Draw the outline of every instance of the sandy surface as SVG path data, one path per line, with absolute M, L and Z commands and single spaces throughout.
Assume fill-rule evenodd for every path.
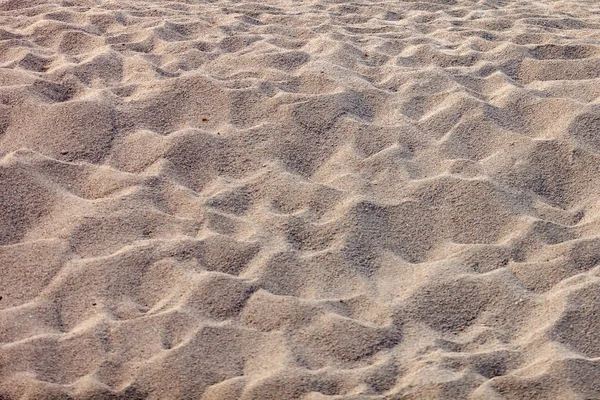
M 600 399 L 600 2 L 570 0 L 288 1 L 0 0 L 0 399 L 11 399 L 313 399 Z

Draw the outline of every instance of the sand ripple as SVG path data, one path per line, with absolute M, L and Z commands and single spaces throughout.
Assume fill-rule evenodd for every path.
M 0 0 L 0 399 L 593 399 L 600 391 L 600 5 L 591 1 L 434 0 L 422 1 L 269 1 L 265 2 L 132 0 Z

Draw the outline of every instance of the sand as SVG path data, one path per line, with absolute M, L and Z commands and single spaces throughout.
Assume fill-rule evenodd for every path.
M 189 0 L 0 0 L 0 399 L 244 399 L 405 399 L 600 399 L 600 2 L 576 0 L 269 1 Z

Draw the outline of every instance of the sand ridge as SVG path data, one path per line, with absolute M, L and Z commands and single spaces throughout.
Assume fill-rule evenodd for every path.
M 0 399 L 600 399 L 600 202 L 600 4 L 588 0 L 524 0 L 332 1 L 0 0 Z

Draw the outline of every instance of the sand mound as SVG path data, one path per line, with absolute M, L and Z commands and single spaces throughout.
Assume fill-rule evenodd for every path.
M 311 1 L 25 0 L 0 0 L 0 399 L 572 399 L 600 399 L 600 4 L 591 1 L 541 0 Z

